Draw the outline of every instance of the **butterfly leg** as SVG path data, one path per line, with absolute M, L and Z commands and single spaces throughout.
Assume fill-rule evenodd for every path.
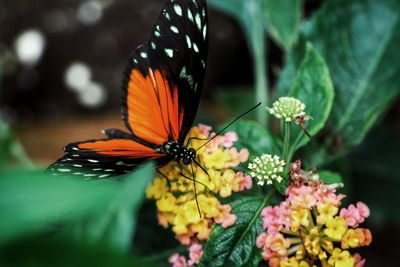
M 199 184 L 203 186 L 204 186 L 207 191 L 211 192 L 211 191 L 204 183 L 197 181 L 196 180 L 185 175 L 183 171 L 183 166 L 181 162 L 179 161 L 177 161 L 179 169 L 180 169 L 179 173 L 182 177 L 191 181 Z
M 206 173 L 209 178 L 210 180 L 211 178 L 207 171 L 200 163 L 195 160 L 194 159 L 194 163 L 202 169 L 204 173 Z
M 197 196 L 197 192 L 196 185 L 195 180 L 196 182 L 195 174 L 194 170 L 193 163 L 191 163 L 191 166 L 193 178 L 193 183 L 195 198 L 196 203 L 198 211 L 200 218 L 202 218 L 201 212 L 198 201 Z

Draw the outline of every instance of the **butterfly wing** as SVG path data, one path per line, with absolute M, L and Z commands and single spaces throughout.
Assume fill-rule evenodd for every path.
M 168 0 L 153 27 L 151 35 L 147 42 L 136 49 L 130 57 L 123 85 L 122 110 L 123 118 L 130 134 L 117 130 L 106 130 L 107 139 L 93 140 L 68 145 L 65 149 L 65 155 L 49 167 L 50 171 L 56 175 L 64 174 L 77 175 L 82 175 L 88 178 L 104 178 L 130 172 L 137 166 L 147 160 L 156 159 L 161 163 L 169 161 L 171 157 L 160 153 L 160 147 L 168 140 L 183 142 L 193 122 L 199 103 L 206 65 L 206 59 L 208 46 L 207 21 L 207 12 L 205 0 Z
M 119 138 L 109 138 L 97 140 L 90 140 L 83 142 L 74 143 L 67 145 L 64 149 L 65 153 L 64 156 L 51 165 L 48 169 L 53 175 L 67 175 L 84 177 L 89 179 L 104 178 L 128 173 L 148 160 L 163 158 L 162 154 L 157 154 L 153 148 L 142 144 L 131 139 L 124 139 L 118 130 Z
M 206 68 L 208 45 L 207 7 L 205 0 L 168 0 L 165 5 L 154 25 L 149 40 L 143 45 L 138 47 L 131 56 L 126 71 L 126 78 L 123 84 L 122 115 L 127 127 L 134 136 L 151 143 L 160 144 L 169 140 L 174 140 L 182 143 L 191 127 L 198 108 Z

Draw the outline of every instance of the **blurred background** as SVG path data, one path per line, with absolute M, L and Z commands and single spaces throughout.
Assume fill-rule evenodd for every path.
M 70 142 L 100 137 L 100 128 L 124 128 L 120 118 L 120 89 L 123 71 L 129 54 L 138 45 L 145 41 L 164 1 L 160 0 L 92 0 L 24 1 L 2 0 L 0 6 L 0 139 L 0 159 L 14 155 L 12 159 L 3 164 L 0 168 L 13 168 L 23 161 L 25 165 L 43 168 L 62 155 L 62 147 Z M 400 228 L 398 223 L 400 219 L 400 173 L 398 152 L 400 148 L 400 107 L 398 99 L 392 98 L 373 130 L 369 132 L 364 142 L 353 150 L 347 157 L 332 163 L 330 167 L 341 173 L 346 179 L 347 193 L 351 200 L 361 200 L 369 204 L 373 212 L 369 223 L 374 239 L 372 246 L 361 251 L 367 259 L 367 266 L 396 266 L 397 252 L 400 245 Z M 208 66 L 202 100 L 197 120 L 206 123 L 217 125 L 252 106 L 252 101 L 241 103 L 233 102 L 232 98 L 250 99 L 254 96 L 253 88 L 255 71 L 250 46 L 240 21 L 222 11 L 211 7 L 209 11 L 210 46 Z M 266 36 L 265 40 L 268 51 L 264 72 L 269 86 L 273 89 L 285 61 L 285 51 L 273 38 Z M 305 0 L 302 5 L 302 19 L 306 20 L 324 5 L 323 0 Z M 400 57 L 397 51 L 393 56 Z

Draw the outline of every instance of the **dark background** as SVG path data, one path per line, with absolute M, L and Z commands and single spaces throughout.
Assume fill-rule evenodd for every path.
M 23 145 L 29 156 L 38 166 L 45 166 L 62 154 L 61 148 L 69 142 L 99 137 L 101 128 L 123 127 L 119 115 L 120 88 L 123 72 L 129 53 L 146 39 L 152 25 L 163 3 L 163 0 L 99 0 L 95 1 L 61 0 L 24 1 L 2 0 L 0 4 L 0 111 L 11 124 L 17 137 Z M 392 139 L 382 142 L 391 142 L 398 147 L 400 132 L 400 109 L 397 103 L 388 113 L 377 128 L 369 136 L 363 145 L 350 155 L 350 159 L 354 158 L 353 169 L 344 174 L 354 177 L 349 184 L 352 200 L 362 200 L 367 196 L 378 201 L 386 201 L 391 204 L 389 208 L 395 218 L 387 220 L 378 210 L 372 210 L 373 216 L 367 226 L 371 228 L 374 240 L 371 247 L 361 250 L 362 255 L 367 258 L 367 266 L 398 266 L 396 253 L 400 247 L 400 231 L 397 223 L 399 203 L 390 197 L 399 190 L 397 182 L 392 180 L 389 169 L 383 175 L 389 178 L 378 180 L 373 174 L 363 172 L 363 158 L 370 154 L 379 157 L 381 146 L 382 131 L 388 132 Z M 209 13 L 210 42 L 209 61 L 198 120 L 215 124 L 220 123 L 229 117 L 229 112 L 220 107 L 216 98 L 219 88 L 234 88 L 238 86 L 251 85 L 253 80 L 252 63 L 242 31 L 238 23 L 228 16 L 211 9 Z M 103 99 L 90 106 L 80 100 L 80 94 L 66 86 L 65 77 L 67 69 L 77 61 L 86 65 L 92 73 L 91 80 L 100 86 Z M 44 37 L 45 45 L 42 55 L 36 64 L 25 64 L 19 60 L 15 47 L 16 41 L 25 31 L 35 29 Z M 282 51 L 269 40 L 269 50 L 268 75 L 272 84 L 282 64 Z M 307 17 L 320 6 L 322 1 L 305 1 L 304 10 Z M 386 195 L 384 183 L 388 184 L 392 191 Z M 342 169 L 344 163 L 337 163 Z M 368 181 L 368 186 L 361 186 Z

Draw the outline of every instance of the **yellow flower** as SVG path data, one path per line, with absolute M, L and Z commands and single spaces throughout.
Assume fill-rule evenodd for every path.
M 168 190 L 166 178 L 156 178 L 148 187 L 146 191 L 146 194 L 147 198 L 150 198 L 158 200 L 159 199 L 166 194 Z
M 214 197 L 213 196 L 207 197 L 203 194 L 198 196 L 198 200 L 202 213 L 204 213 L 206 218 L 213 218 L 217 216 L 220 212 L 217 207 L 218 207 L 219 201 Z
M 213 168 L 218 170 L 226 168 L 225 167 L 225 163 L 230 161 L 231 159 L 230 151 L 226 149 L 225 150 L 219 149 L 209 153 L 207 153 L 203 154 L 203 158 L 205 167 L 209 169 Z
M 183 244 L 192 241 L 207 239 L 211 231 L 211 227 L 214 222 L 221 223 L 227 227 L 233 223 L 236 216 L 218 207 L 222 206 L 218 199 L 213 193 L 217 194 L 222 197 L 230 196 L 234 192 L 240 191 L 249 187 L 244 185 L 245 181 L 242 176 L 237 176 L 235 171 L 227 167 L 235 167 L 242 162 L 248 157 L 248 153 L 245 149 L 238 153 L 236 149 L 233 149 L 233 145 L 237 138 L 236 134 L 228 133 L 224 136 L 218 136 L 208 144 L 197 151 L 196 156 L 196 161 L 204 168 L 194 165 L 184 165 L 183 168 L 184 175 L 190 178 L 188 179 L 182 176 L 176 162 L 172 161 L 159 170 L 168 178 L 168 180 L 162 177 L 156 177 L 147 189 L 146 194 L 148 198 L 155 199 L 158 212 L 159 223 L 165 227 L 171 226 L 179 241 Z M 208 138 L 211 134 L 211 127 L 203 125 L 199 125 L 199 127 L 193 127 L 188 134 L 187 138 L 193 137 L 203 139 Z M 203 140 L 192 139 L 189 147 L 198 148 L 207 141 Z M 196 188 L 197 204 L 196 201 L 194 191 Z M 240 159 L 232 162 L 235 157 Z M 196 182 L 191 181 L 192 177 Z
M 201 219 L 198 212 L 198 208 L 195 200 L 190 200 L 192 201 L 189 201 L 180 206 L 181 211 L 184 215 L 186 218 L 187 223 L 191 224 L 198 223 Z
M 327 227 L 324 231 L 324 234 L 328 236 L 330 238 L 335 241 L 340 241 L 342 237 L 346 231 L 347 227 L 346 222 L 346 220 L 341 217 L 336 217 L 336 218 L 328 220 L 326 224 L 326 228 Z
M 280 263 L 280 267 L 310 267 L 310 265 L 305 261 L 300 261 L 300 262 L 294 257 L 292 257 L 285 261 L 281 261 Z
M 222 185 L 220 189 L 220 196 L 224 198 L 227 197 L 231 196 L 233 190 L 234 191 L 239 191 L 239 180 L 237 179 L 235 179 L 235 172 L 232 170 L 229 169 L 225 171 L 222 176 Z
M 326 224 L 326 222 L 333 218 L 337 213 L 339 209 L 330 203 L 323 203 L 325 204 L 318 205 L 317 208 L 319 214 L 317 217 L 317 223 L 321 225 Z
M 175 206 L 176 199 L 174 195 L 171 193 L 166 193 L 163 197 L 159 199 L 156 203 L 158 210 L 159 210 L 163 212 L 170 212 L 174 210 Z
M 352 257 L 350 253 L 346 250 L 342 250 L 338 248 L 335 248 L 331 256 L 328 261 L 329 264 L 335 267 L 353 267 L 355 263 L 354 257 Z
M 348 229 L 344 235 L 341 241 L 341 245 L 342 249 L 355 248 L 360 246 L 364 241 L 364 234 L 362 230 L 360 229 Z
M 292 216 L 293 221 L 291 227 L 291 229 L 295 232 L 299 230 L 297 229 L 301 226 L 300 225 L 307 227 L 308 227 L 310 222 L 309 221 L 308 217 L 309 215 L 309 211 L 306 209 L 298 209 L 294 211 L 293 211 L 291 216 Z

